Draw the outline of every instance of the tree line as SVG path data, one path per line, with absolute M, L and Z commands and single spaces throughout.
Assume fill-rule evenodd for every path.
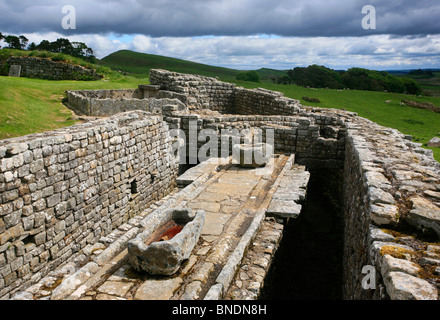
M 416 95 L 422 94 L 422 90 L 419 84 L 412 79 L 394 76 L 384 71 L 377 71 L 360 68 L 351 68 L 346 71 L 338 71 L 322 66 L 312 65 L 307 67 L 297 67 L 287 71 L 287 75 L 274 78 L 273 82 L 280 84 L 295 84 L 299 86 L 318 88 L 341 89 L 347 88 L 356 90 L 385 91 L 399 93 L 415 94 Z
M 0 32 L 0 41 L 2 40 L 9 45 L 4 48 L 12 49 L 34 51 L 46 51 L 56 53 L 60 53 L 80 58 L 93 63 L 96 61 L 96 57 L 94 55 L 93 49 L 88 47 L 87 45 L 81 42 L 71 42 L 68 39 L 60 38 L 55 41 L 51 42 L 47 40 L 44 40 L 38 45 L 33 42 L 28 45 L 29 40 L 23 35 L 18 36 L 14 35 L 4 35 Z

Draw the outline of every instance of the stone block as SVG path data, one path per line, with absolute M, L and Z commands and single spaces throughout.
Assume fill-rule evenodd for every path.
M 21 72 L 22 68 L 21 65 L 12 65 L 10 66 L 9 75 L 11 77 L 19 77 L 21 76 Z
M 389 272 L 387 276 L 384 279 L 384 281 L 388 294 L 392 300 L 437 300 L 438 296 L 437 289 L 427 281 L 405 273 L 401 272 Z
M 427 199 L 417 196 L 410 199 L 412 203 L 412 210 L 406 215 L 405 219 L 408 223 L 414 226 L 423 231 L 424 229 L 430 230 L 434 232 L 440 237 L 440 208 L 435 205 Z
M 429 146 L 427 147 L 432 147 L 439 148 L 440 146 L 440 139 L 439 137 L 435 137 L 433 138 L 429 141 L 427 145 Z

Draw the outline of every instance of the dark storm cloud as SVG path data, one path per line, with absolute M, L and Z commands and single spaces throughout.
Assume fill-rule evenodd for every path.
M 138 0 L 107 1 L 97 0 L 64 0 L 60 1 L 38 0 L 0 0 L 0 31 L 7 33 L 59 32 L 67 35 L 76 34 L 96 34 L 105 33 L 128 34 L 142 34 L 154 37 L 171 36 L 234 35 L 273 34 L 285 36 L 362 36 L 375 34 L 410 35 L 440 34 L 440 2 L 436 0 L 420 0 L 416 1 L 404 0 L 281 0 L 277 1 L 257 0 L 148 0 L 144 1 Z M 62 15 L 61 8 L 68 3 L 76 8 L 77 18 L 77 29 L 66 31 L 61 26 Z M 364 5 L 372 5 L 376 8 L 377 30 L 364 30 L 361 26 L 363 15 L 361 11 Z

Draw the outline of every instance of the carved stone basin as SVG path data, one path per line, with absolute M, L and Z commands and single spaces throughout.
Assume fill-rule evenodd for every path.
M 183 261 L 189 258 L 191 252 L 198 241 L 205 221 L 205 214 L 204 210 L 199 210 L 195 213 L 189 208 L 183 209 L 174 209 L 168 210 L 163 213 L 164 221 L 156 230 L 152 231 L 147 229 L 142 232 L 134 239 L 128 242 L 127 246 L 129 254 L 129 262 L 134 269 L 138 271 L 144 271 L 150 274 L 157 275 L 172 275 L 178 271 Z
M 263 167 L 267 165 L 272 157 L 273 153 L 273 146 L 269 144 L 265 143 L 258 143 L 254 144 L 237 144 L 233 146 L 232 158 L 239 166 L 247 168 L 252 168 Z

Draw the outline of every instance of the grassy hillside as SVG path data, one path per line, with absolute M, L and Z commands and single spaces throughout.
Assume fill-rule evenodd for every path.
M 121 50 L 110 55 L 100 60 L 99 64 L 110 68 L 113 70 L 119 70 L 126 73 L 130 73 L 134 76 L 139 75 L 144 76 L 149 74 L 150 69 L 165 69 L 171 71 L 183 73 L 196 74 L 213 77 L 218 77 L 222 80 L 230 80 L 235 79 L 236 74 L 240 71 L 231 69 L 207 65 L 179 59 L 155 55 L 134 52 L 127 50 Z
M 176 72 L 202 75 L 212 77 L 217 77 L 223 81 L 230 81 L 235 82 L 237 74 L 244 70 L 238 70 L 197 63 L 185 60 L 149 54 L 135 52 L 127 50 L 122 50 L 109 55 L 101 60 L 97 63 L 116 71 L 121 71 L 135 77 L 144 77 L 149 74 L 150 69 L 164 69 Z M 261 68 L 256 71 L 262 80 L 271 80 L 271 77 L 278 77 L 287 74 L 287 71 L 277 70 L 265 68 Z
M 133 78 L 121 77 L 117 80 L 103 81 L 56 81 L 22 78 L 16 78 L 0 76 L 0 139 L 4 139 L 34 133 L 43 132 L 72 125 L 76 122 L 72 118 L 71 112 L 62 103 L 65 90 L 81 90 L 108 89 L 136 88 L 140 81 Z M 146 83 L 145 79 L 142 83 Z

